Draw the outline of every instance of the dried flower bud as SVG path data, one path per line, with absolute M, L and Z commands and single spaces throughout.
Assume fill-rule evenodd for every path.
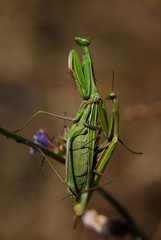
M 92 209 L 93 210 L 87 210 L 83 216 L 82 219 L 84 226 L 91 229 L 95 231 L 99 234 L 109 237 L 114 236 L 122 236 L 129 233 L 128 228 L 128 227 L 126 223 L 117 219 L 111 219 L 103 215 L 98 214 L 96 210 Z

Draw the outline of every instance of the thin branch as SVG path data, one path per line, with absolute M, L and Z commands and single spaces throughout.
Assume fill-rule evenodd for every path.
M 98 188 L 97 190 L 107 201 L 111 203 L 114 207 L 122 216 L 126 221 L 129 227 L 130 233 L 136 238 L 134 239 L 141 240 L 149 240 L 149 239 L 136 225 L 134 221 L 130 215 L 120 203 L 112 196 L 106 191 L 102 188 Z
M 8 131 L 8 130 L 1 127 L 0 128 L 0 134 L 6 136 L 6 137 L 14 140 L 18 143 L 21 143 L 28 146 L 38 150 L 38 149 L 42 149 L 40 150 L 46 155 L 52 158 L 53 158 L 63 164 L 65 164 L 65 159 L 61 156 L 60 156 L 52 151 L 46 148 L 40 146 L 32 141 L 25 138 L 19 135 L 12 132 L 13 131 Z

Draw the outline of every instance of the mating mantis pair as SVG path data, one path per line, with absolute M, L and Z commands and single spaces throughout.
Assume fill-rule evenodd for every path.
M 115 148 L 119 134 L 119 110 L 118 101 L 114 93 L 110 93 L 109 97 L 113 102 L 113 107 L 111 113 L 111 118 L 108 124 L 108 119 L 105 102 L 99 96 L 96 86 L 92 60 L 90 52 L 88 47 L 90 43 L 88 39 L 77 37 L 76 36 L 75 41 L 82 49 L 83 55 L 82 66 L 77 53 L 75 50 L 70 51 L 68 65 L 78 89 L 80 95 L 83 99 L 83 101 L 75 118 L 74 117 L 74 122 L 70 130 L 67 135 L 67 144 L 66 167 L 66 182 L 70 192 L 71 192 L 75 199 L 74 208 L 76 215 L 81 216 L 85 211 L 90 195 L 90 190 L 97 185 L 101 175 L 103 172 Z M 107 140 L 104 147 L 99 149 L 96 132 L 97 129 L 102 130 Z M 100 152 L 98 158 L 96 152 Z
M 69 55 L 68 66 L 76 84 L 80 95 L 83 99 L 78 111 L 74 119 L 72 118 L 49 113 L 42 110 L 38 111 L 35 115 L 31 117 L 21 129 L 25 126 L 36 116 L 41 113 L 68 120 L 73 121 L 72 127 L 71 127 L 66 136 L 67 140 L 66 145 L 66 158 L 65 169 L 66 175 L 64 180 L 54 168 L 54 170 L 57 174 L 67 186 L 69 193 L 74 199 L 74 209 L 77 216 L 82 216 L 85 210 L 93 189 L 97 187 L 100 178 L 114 150 L 119 139 L 119 107 L 118 100 L 115 93 L 111 92 L 108 97 L 113 103 L 109 121 L 108 118 L 105 101 L 100 98 L 96 85 L 92 60 L 90 52 L 88 47 L 91 42 L 86 38 L 77 37 L 73 40 L 81 47 L 83 54 L 83 59 L 81 64 L 77 52 L 74 50 L 70 51 Z M 99 146 L 99 136 L 102 131 L 106 139 L 104 143 Z

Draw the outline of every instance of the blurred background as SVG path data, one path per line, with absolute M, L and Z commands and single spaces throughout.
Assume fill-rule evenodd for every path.
M 81 53 L 73 40 L 73 36 L 80 36 L 87 37 L 92 35 L 90 48 L 93 59 L 97 84 L 101 97 L 105 98 L 111 89 L 112 83 L 112 69 L 115 73 L 115 84 L 114 89 L 119 99 L 120 105 L 120 138 L 132 148 L 137 151 L 143 151 L 143 155 L 133 155 L 118 143 L 117 147 L 107 168 L 105 174 L 115 180 L 113 184 L 108 184 L 105 188 L 129 211 L 141 229 L 154 239 L 161 239 L 161 123 L 161 2 L 157 0 L 115 1 L 106 0 L 98 1 L 62 1 L 40 0 L 16 1 L 0 0 L 0 126 L 13 130 L 18 128 L 33 114 L 40 109 L 44 109 L 50 112 L 61 114 L 66 110 L 68 115 L 74 117 L 78 109 L 81 99 L 68 72 L 67 62 L 69 50 L 76 48 Z M 29 155 L 28 147 L 7 139 L 1 135 L 0 141 L 0 239 L 8 240 L 29 239 L 41 240 L 62 239 L 103 239 L 91 231 L 86 229 L 80 224 L 77 229 L 73 231 L 73 200 L 68 198 L 60 203 L 61 199 L 67 195 L 66 187 L 45 163 L 45 174 L 41 175 L 40 166 L 42 157 L 38 154 L 34 156 Z M 39 116 L 20 133 L 30 139 L 38 129 L 43 128 L 52 136 L 62 132 L 58 127 L 60 120 L 44 116 Z M 112 218 L 119 218 L 118 213 L 96 192 L 93 196 L 87 208 L 95 208 L 99 213 L 104 214 Z M 60 163 L 54 162 L 60 172 L 64 175 L 64 168 Z

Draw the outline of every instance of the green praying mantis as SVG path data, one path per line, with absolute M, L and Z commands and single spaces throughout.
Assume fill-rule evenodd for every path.
M 78 54 L 75 49 L 70 51 L 68 61 L 68 67 L 78 89 L 79 93 L 83 100 L 75 117 L 73 118 L 61 116 L 41 110 L 34 115 L 19 129 L 17 131 L 21 130 L 25 126 L 35 117 L 39 114 L 47 114 L 51 116 L 61 118 L 66 120 L 73 121 L 72 125 L 66 136 L 67 140 L 66 145 L 65 179 L 61 176 L 53 166 L 53 168 L 56 173 L 67 186 L 69 193 L 74 199 L 74 209 L 76 216 L 81 217 L 86 209 L 92 190 L 98 187 L 98 183 L 103 172 L 112 155 L 113 152 L 119 139 L 119 104 L 115 93 L 111 92 L 108 96 L 108 99 L 112 101 L 112 109 L 108 118 L 106 105 L 105 101 L 100 98 L 96 85 L 93 64 L 89 49 L 90 41 L 86 38 L 77 37 L 73 39 L 80 46 L 83 53 L 83 58 L 81 63 Z M 99 146 L 99 140 L 101 131 L 103 133 L 106 139 L 104 143 Z
M 93 65 L 91 55 L 88 47 L 90 43 L 89 39 L 77 37 L 76 36 L 75 41 L 81 48 L 83 53 L 83 59 L 81 65 L 77 52 L 74 50 L 70 51 L 69 56 L 68 66 L 76 84 L 80 95 L 83 99 L 77 114 L 74 119 L 74 122 L 70 130 L 67 134 L 67 144 L 66 167 L 66 182 L 69 190 L 72 194 L 75 200 L 74 203 L 74 209 L 77 216 L 83 215 L 89 199 L 90 193 L 90 189 L 96 186 L 115 148 L 119 135 L 119 110 L 118 101 L 114 92 L 109 94 L 109 99 L 113 100 L 113 107 L 111 113 L 111 117 L 109 123 L 105 103 L 100 97 L 96 86 Z M 106 142 L 101 150 L 101 146 L 99 149 L 101 152 L 99 157 L 95 160 L 95 152 L 97 140 L 96 129 L 101 129 L 106 137 Z

